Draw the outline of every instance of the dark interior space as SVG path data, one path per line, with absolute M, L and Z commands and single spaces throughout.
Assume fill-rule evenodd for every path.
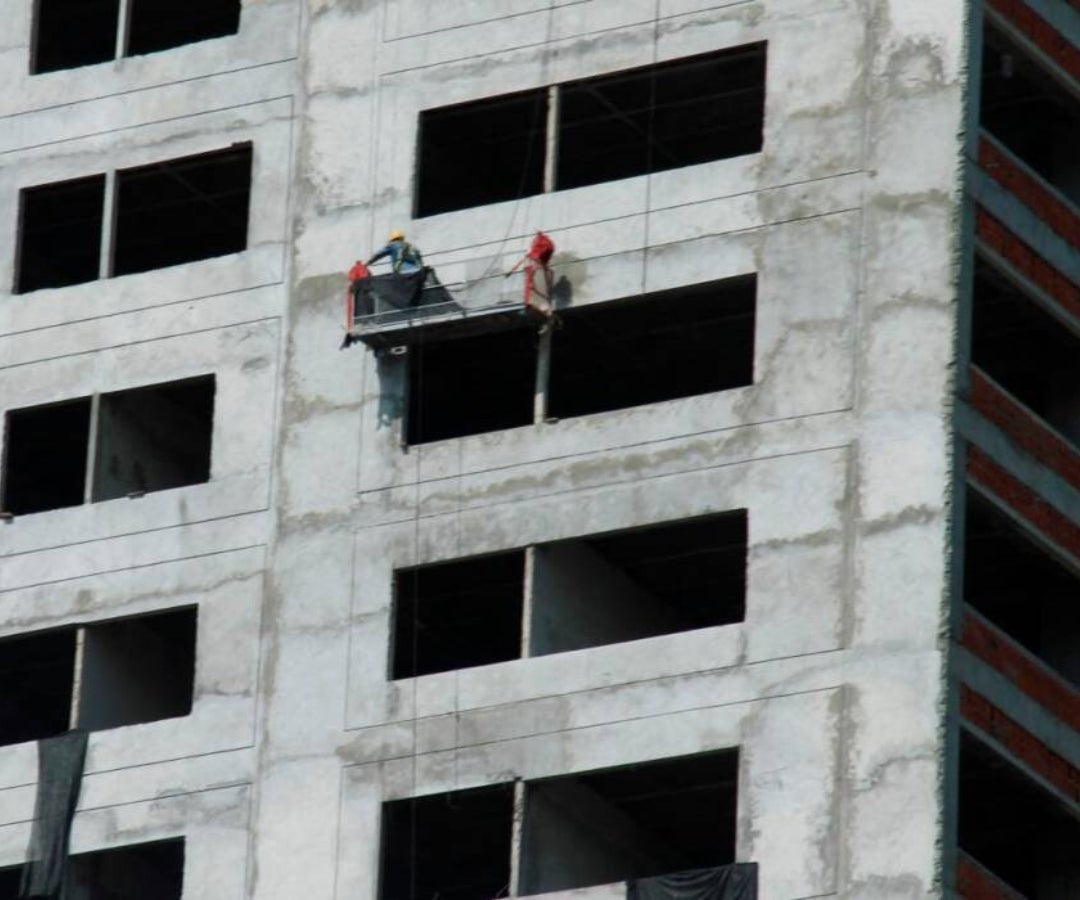
M 1020 291 L 1011 281 L 985 261 L 978 259 L 974 282 L 972 341 L 972 361 L 1006 390 L 1075 444 L 1080 445 L 1080 338 L 1066 325 Z
M 3 510 L 18 515 L 83 504 L 88 450 L 91 404 L 89 397 L 72 401 L 9 411 L 6 416 Z
M 0 868 L 0 900 L 19 900 L 19 894 L 22 870 L 21 866 Z
M 0 746 L 54 736 L 69 731 L 75 660 L 76 630 L 68 628 L 21 635 L 0 640 L 0 721 Z
M 69 863 L 68 886 L 64 896 L 70 900 L 181 900 L 183 892 L 184 839 L 171 839 L 72 856 Z
M 246 248 L 252 169 L 252 144 L 237 144 L 228 149 L 117 171 L 116 223 L 112 275 L 124 275 L 242 251 Z
M 97 730 L 188 715 L 192 707 L 196 654 L 197 610 L 191 607 L 178 610 L 93 624 L 86 628 L 83 652 L 82 687 L 79 708 L 79 726 L 88 730 Z
M 389 802 L 383 805 L 380 900 L 485 900 L 509 896 L 513 807 L 513 785 L 504 784 Z
M 766 44 L 760 43 L 568 83 L 561 86 L 556 187 L 565 189 L 758 152 L 762 148 L 765 98 Z
M 537 351 L 535 331 L 524 327 L 505 331 L 437 342 L 421 342 L 409 347 L 409 378 L 406 438 L 408 444 L 418 444 L 527 425 L 533 422 Z
M 988 25 L 985 30 L 981 86 L 981 125 L 992 135 L 1044 179 L 1076 203 L 1080 202 L 1080 102 L 1000 30 Z
M 547 92 L 544 88 L 420 112 L 419 145 L 416 175 L 416 218 L 479 205 L 511 200 L 540 193 L 543 187 L 547 100 Z
M 977 492 L 969 488 L 967 494 L 964 575 L 964 597 L 966 602 L 1016 641 L 1080 688 L 1080 605 L 1075 601 L 1080 593 L 1080 578 L 1038 544 L 1038 540 Z
M 397 570 L 394 576 L 394 634 L 392 677 L 398 679 L 516 659 L 521 655 L 522 612 L 524 591 L 525 553 L 520 551 Z
M 1063 803 L 974 736 L 965 732 L 961 736 L 959 802 L 959 847 L 984 867 L 1031 900 L 1053 900 L 1080 895 L 1080 859 L 1074 850 L 1080 843 L 1080 824 L 1066 810 Z
M 87 177 L 22 189 L 20 195 L 19 257 L 17 261 L 15 293 L 24 293 L 45 288 L 66 286 L 96 280 L 99 274 L 101 250 L 105 175 Z
M 646 295 L 638 298 L 573 308 L 561 314 L 561 327 L 554 331 L 548 401 L 548 416 L 564 418 L 696 395 L 753 384 L 756 277 L 748 277 L 704 284 Z
M 241 4 L 240 0 L 131 0 L 126 55 L 130 56 L 154 52 L 204 40 L 236 33 L 239 27 Z
M 120 0 L 38 0 L 35 13 L 35 37 L 31 60 L 31 75 L 82 66 L 111 60 L 115 57 Z
M 136 493 L 169 489 L 208 481 L 210 476 L 214 412 L 215 378 L 211 375 L 101 395 L 93 491 L 93 501 L 108 500 Z
M 530 894 L 567 890 L 637 878 L 726 865 L 734 861 L 737 805 L 738 750 L 732 749 L 528 783 L 527 787 L 522 858 L 522 893 Z

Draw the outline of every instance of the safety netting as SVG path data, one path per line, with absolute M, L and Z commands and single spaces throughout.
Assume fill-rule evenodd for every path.
M 720 867 L 698 869 L 627 881 L 627 900 L 757 900 L 758 867 L 756 863 L 741 863 Z

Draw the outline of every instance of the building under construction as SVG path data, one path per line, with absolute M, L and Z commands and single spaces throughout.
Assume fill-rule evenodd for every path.
M 1080 0 L 0 0 L 0 711 L 0 900 L 41 895 L 79 900 L 482 900 L 505 897 L 761 900 L 939 898 L 1077 900 L 1080 890 Z M 345 272 L 373 255 L 397 229 L 424 257 L 405 302 L 350 287 Z M 551 261 L 512 271 L 540 229 L 556 245 Z

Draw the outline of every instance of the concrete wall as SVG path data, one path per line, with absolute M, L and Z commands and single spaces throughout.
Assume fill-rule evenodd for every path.
M 569 773 L 739 745 L 738 859 L 760 862 L 762 899 L 926 897 L 942 894 L 943 656 L 951 447 L 950 415 L 967 3 L 957 0 L 341 0 L 247 0 L 238 36 L 68 72 L 27 77 L 29 0 L 1 0 L 0 79 L 9 87 L 0 103 L 0 247 L 14 247 L 18 188 L 253 141 L 254 175 L 248 249 L 240 254 L 71 287 L 11 296 L 13 253 L 0 253 L 0 398 L 7 409 L 212 373 L 218 378 L 210 482 L 24 517 L 0 526 L 0 634 L 194 604 L 199 607 L 199 655 L 191 716 L 93 734 L 72 847 L 78 852 L 182 833 L 188 839 L 185 898 L 375 898 L 380 802 L 444 790 Z M 339 354 L 346 267 L 402 226 L 447 282 L 517 258 L 538 226 L 553 235 L 573 306 L 754 272 L 759 284 L 753 386 L 410 448 L 401 448 L 400 373 L 358 347 Z M 394 682 L 386 680 L 393 569 L 733 509 L 748 509 L 747 613 L 745 622 Z M 417 115 L 422 109 L 761 40 L 769 43 L 764 150 L 755 155 L 410 221 Z M 34 747 L 0 748 L 0 866 L 22 860 L 33 798 Z

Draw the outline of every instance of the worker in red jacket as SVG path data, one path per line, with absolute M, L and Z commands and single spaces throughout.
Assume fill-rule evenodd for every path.
M 552 271 L 550 267 L 550 262 L 555 250 L 555 246 L 551 238 L 541 231 L 537 231 L 525 256 L 520 259 L 506 275 L 508 277 L 524 264 L 525 280 L 524 301 L 527 306 L 531 304 L 534 291 L 546 301 L 550 303 L 552 292 Z M 544 291 L 536 291 L 535 279 L 538 271 L 543 273 L 544 281 Z
M 363 261 L 357 260 L 348 272 L 349 288 L 349 310 L 348 317 L 349 323 L 347 327 L 351 328 L 357 316 L 370 314 L 373 310 L 365 309 L 362 300 L 364 287 L 370 276 L 370 270 Z

